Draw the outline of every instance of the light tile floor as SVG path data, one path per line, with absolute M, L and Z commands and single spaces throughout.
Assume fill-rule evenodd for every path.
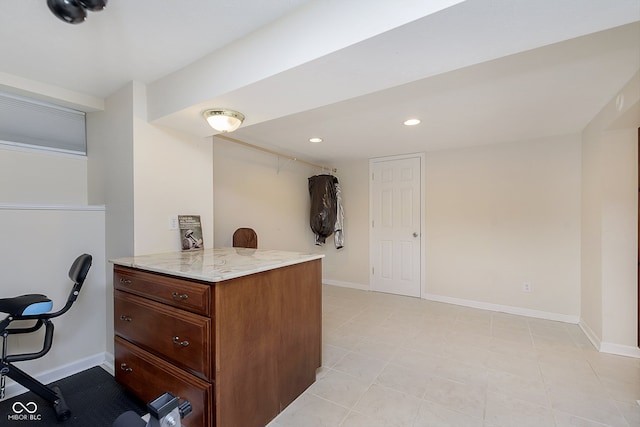
M 577 325 L 494 312 L 405 297 L 323 285 L 323 365 L 318 374 L 317 381 L 276 418 L 267 427 L 385 427 L 390 426 L 433 427 L 565 427 L 640 426 L 640 359 L 598 353 Z

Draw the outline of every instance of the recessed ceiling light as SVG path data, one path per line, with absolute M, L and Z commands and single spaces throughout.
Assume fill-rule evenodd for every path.
M 309 142 L 314 143 L 319 143 L 323 141 L 323 139 L 318 137 L 313 137 L 309 139 Z
M 421 121 L 418 119 L 409 119 L 404 121 L 404 125 L 409 126 L 413 126 L 419 124 Z

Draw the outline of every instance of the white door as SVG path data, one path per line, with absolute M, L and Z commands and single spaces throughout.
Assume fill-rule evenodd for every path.
M 370 161 L 371 182 L 370 186 L 371 202 L 370 246 L 371 272 L 371 290 L 416 297 L 421 297 L 421 156 L 395 159 L 375 159 Z

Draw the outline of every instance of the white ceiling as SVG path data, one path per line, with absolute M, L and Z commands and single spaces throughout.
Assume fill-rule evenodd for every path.
M 48 99 L 89 111 L 102 108 L 103 99 L 134 79 L 147 85 L 149 121 L 203 137 L 213 133 L 199 114 L 207 107 L 230 107 L 246 114 L 246 124 L 230 136 L 292 155 L 323 162 L 523 140 L 579 132 L 640 68 L 640 1 L 636 0 L 379 0 L 184 0 L 178 1 L 110 0 L 106 10 L 89 14 L 87 21 L 78 25 L 65 24 L 50 13 L 44 0 L 0 0 L 0 89 Z M 401 122 L 410 116 L 419 117 L 423 123 L 410 129 Z M 313 145 L 307 141 L 310 136 L 321 136 L 325 142 Z
M 102 12 L 89 12 L 86 22 L 76 25 L 67 24 L 57 18 L 49 11 L 45 0 L 0 0 L 0 50 L 1 54 L 0 71 L 99 97 L 106 97 L 132 80 L 150 83 L 193 62 L 211 52 L 279 18 L 308 0 L 239 1 L 235 0 L 110 0 Z

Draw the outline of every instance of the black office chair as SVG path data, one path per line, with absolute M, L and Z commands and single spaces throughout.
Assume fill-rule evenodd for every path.
M 73 286 L 66 303 L 58 312 L 51 312 L 54 303 L 47 296 L 40 294 L 28 294 L 10 298 L 0 299 L 0 312 L 8 314 L 6 318 L 0 322 L 0 334 L 2 338 L 2 356 L 0 360 L 0 399 L 4 398 L 5 390 L 5 377 L 7 376 L 52 404 L 56 412 L 57 419 L 61 421 L 70 418 L 70 412 L 58 386 L 48 387 L 15 366 L 11 363 L 30 360 L 44 356 L 51 349 L 54 329 L 51 319 L 66 313 L 71 307 L 78 296 L 92 263 L 92 255 L 84 254 L 76 258 L 69 271 L 69 278 L 73 281 Z M 39 330 L 44 324 L 45 332 L 43 348 L 40 352 L 7 355 L 7 335 L 30 333 Z M 13 321 L 34 320 L 35 324 L 29 327 L 7 328 Z

